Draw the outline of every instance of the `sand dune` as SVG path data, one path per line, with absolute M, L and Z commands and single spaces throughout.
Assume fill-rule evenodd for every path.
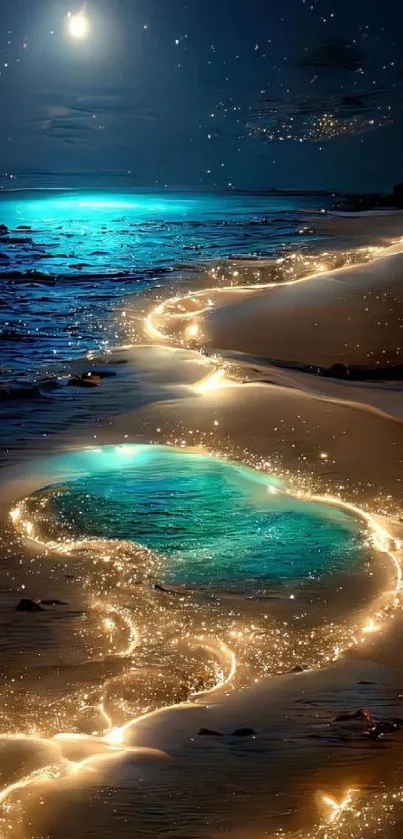
M 336 363 L 374 365 L 396 364 L 403 361 L 403 253 L 396 253 L 363 266 L 320 274 L 293 285 L 280 285 L 274 288 L 251 291 L 241 295 L 237 292 L 214 295 L 214 306 L 203 316 L 203 338 L 210 347 L 235 350 L 281 361 L 328 366 Z

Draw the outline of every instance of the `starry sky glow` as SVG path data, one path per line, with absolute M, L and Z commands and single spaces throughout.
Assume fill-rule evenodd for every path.
M 403 18 L 398 1 L 340 0 L 193 0 L 86 0 L 84 6 L 67 0 L 2 0 L 0 7 L 0 167 L 2 188 L 40 179 L 44 173 L 55 178 L 65 174 L 95 178 L 116 175 L 132 186 L 181 186 L 211 188 L 319 188 L 362 190 L 387 189 L 403 178 L 401 158 L 403 81 Z M 82 14 L 89 25 L 84 37 L 71 37 L 71 20 Z

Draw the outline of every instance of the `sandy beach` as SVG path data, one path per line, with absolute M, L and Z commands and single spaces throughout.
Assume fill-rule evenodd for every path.
M 369 739 L 357 711 L 369 708 L 376 719 L 400 718 L 402 666 L 399 652 L 403 631 L 401 612 L 403 459 L 402 381 L 349 381 L 280 365 L 392 367 L 403 362 L 403 230 L 402 213 L 355 218 L 331 217 L 318 221 L 320 235 L 347 237 L 348 249 L 373 248 L 373 253 L 330 272 L 324 253 L 315 256 L 316 271 L 287 283 L 271 285 L 273 265 L 225 266 L 177 282 L 173 292 L 147 292 L 124 311 L 137 342 L 96 359 L 77 361 L 72 371 L 107 370 L 115 374 L 71 402 L 55 397 L 4 408 L 5 453 L 0 479 L 3 558 L 0 568 L 0 606 L 3 618 L 1 711 L 2 835 L 15 839 L 104 835 L 212 839 L 224 834 L 237 839 L 288 836 L 304 839 L 359 839 L 390 835 L 403 816 L 400 780 L 401 736 L 398 731 L 378 741 Z M 131 542 L 46 536 L 38 504 L 31 520 L 21 500 L 48 486 L 76 478 L 75 451 L 123 447 L 140 443 L 168 446 L 229 460 L 281 481 L 281 491 L 293 498 L 316 499 L 359 517 L 371 550 L 364 565 L 330 577 L 270 586 L 261 597 L 167 586 L 149 568 L 159 567 L 159 557 Z M 23 613 L 15 610 L 20 598 L 43 602 L 43 610 Z

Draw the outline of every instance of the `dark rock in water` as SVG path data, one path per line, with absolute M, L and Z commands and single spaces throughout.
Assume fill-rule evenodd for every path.
M 241 737 L 247 738 L 248 737 L 256 736 L 256 732 L 251 728 L 239 728 L 241 729 L 236 729 L 233 733 L 232 731 L 232 736 Z
M 89 387 L 89 388 L 98 386 L 100 383 L 100 378 L 98 375 L 84 374 L 83 375 L 71 377 L 68 383 L 70 386 L 83 387 Z
M 39 600 L 40 604 L 48 606 L 65 606 L 69 605 L 67 602 L 56 599 L 52 599 L 48 600 Z
M 5 225 L 4 224 L 0 224 L 0 235 L 6 235 L 9 231 L 8 227 Z
M 28 599 L 21 599 L 16 607 L 18 611 L 25 612 L 34 613 L 38 612 L 43 611 L 42 606 L 38 602 Z
M 224 735 L 220 732 L 215 731 L 207 728 L 201 728 L 198 732 L 198 736 L 214 736 L 221 737 Z
M 369 723 L 373 721 L 372 712 L 368 709 L 359 709 L 354 711 L 343 712 L 339 714 L 334 718 L 333 722 L 343 722 L 348 721 L 357 720 Z
M 359 685 L 374 685 L 377 683 L 373 681 L 371 681 L 363 680 L 358 682 Z
M 308 669 L 309 669 L 307 665 L 303 665 L 297 664 L 288 672 L 293 673 L 300 673 L 305 671 Z
M 330 367 L 329 372 L 330 376 L 334 378 L 344 379 L 348 379 L 350 376 L 350 370 L 348 366 L 342 363 L 336 363 Z
M 15 229 L 20 230 L 30 230 L 33 228 L 29 225 L 20 225 Z

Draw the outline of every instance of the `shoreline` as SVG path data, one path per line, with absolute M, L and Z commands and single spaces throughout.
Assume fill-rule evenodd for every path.
M 222 367 L 220 361 L 201 356 L 195 343 L 196 336 L 191 336 L 191 350 L 186 346 L 168 347 L 137 347 L 122 353 L 128 361 L 123 374 L 104 382 L 93 392 L 83 395 L 77 406 L 77 425 L 70 425 L 63 406 L 52 405 L 50 423 L 57 426 L 57 413 L 60 417 L 58 433 L 43 442 L 43 451 L 48 453 L 71 449 L 72 445 L 99 446 L 111 443 L 136 442 L 142 440 L 146 442 L 164 442 L 181 447 L 189 445 L 204 446 L 231 456 L 236 453 L 243 462 L 290 476 L 296 476 L 296 486 L 311 487 L 314 495 L 320 490 L 336 494 L 387 517 L 392 523 L 393 538 L 399 540 L 403 531 L 400 500 L 402 483 L 403 443 L 401 425 L 389 417 L 397 412 L 389 405 L 390 411 L 381 410 L 373 404 L 379 398 L 377 388 L 353 385 L 360 393 L 362 404 L 360 408 L 345 399 L 352 383 L 324 383 L 338 392 L 337 400 L 329 401 L 329 395 L 309 393 L 303 373 L 293 373 L 291 382 L 285 387 L 277 383 L 250 382 L 242 384 L 238 377 L 232 378 L 232 366 L 224 354 Z M 357 673 L 377 672 L 378 664 L 365 664 L 365 657 L 369 655 L 373 662 L 383 661 L 383 678 L 396 687 L 391 704 L 393 712 L 399 708 L 398 686 L 401 675 L 401 668 L 397 655 L 395 638 L 403 634 L 402 619 L 398 616 L 391 622 L 386 624 L 355 653 L 351 650 L 336 667 L 319 671 L 280 677 L 279 696 L 272 706 L 272 720 L 261 723 L 265 718 L 265 705 L 272 692 L 276 693 L 277 687 L 269 678 L 261 687 L 238 691 L 231 697 L 218 697 L 220 701 L 212 708 L 202 709 L 199 704 L 190 708 L 181 704 L 177 710 L 157 710 L 156 717 L 145 717 L 136 724 L 135 747 L 159 749 L 158 756 L 139 753 L 139 762 L 146 761 L 148 768 L 143 768 L 147 776 L 154 779 L 151 785 L 158 801 L 158 786 L 161 782 L 159 763 L 162 752 L 169 752 L 173 761 L 172 776 L 173 801 L 176 801 L 178 784 L 186 783 L 191 788 L 191 778 L 185 783 L 184 770 L 188 762 L 197 762 L 203 772 L 207 770 L 206 757 L 214 763 L 214 783 L 220 786 L 220 773 L 226 770 L 231 773 L 233 750 L 229 749 L 230 756 L 224 757 L 222 745 L 205 746 L 205 752 L 201 743 L 195 750 L 190 744 L 198 726 L 203 727 L 205 720 L 209 720 L 209 727 L 220 727 L 231 719 L 238 724 L 248 724 L 252 716 L 256 727 L 267 727 L 269 751 L 273 749 L 273 737 L 271 731 L 273 720 L 279 718 L 279 701 L 283 702 L 282 696 L 283 686 L 288 682 L 297 703 L 301 700 L 301 691 L 320 695 L 320 685 L 332 680 L 334 673 L 347 673 L 341 679 L 341 693 L 337 693 L 338 707 L 350 707 L 354 702 L 362 706 L 360 690 L 351 684 Z M 20 567 L 13 565 L 3 571 L 2 591 L 8 598 L 22 595 L 18 584 L 4 583 L 10 573 L 16 579 L 29 579 L 32 592 L 41 588 L 47 579 L 53 596 L 59 595 L 62 601 L 69 590 L 68 600 L 73 602 L 66 615 L 62 611 L 58 626 L 73 627 L 73 635 L 77 631 L 74 603 L 81 604 L 76 613 L 89 622 L 91 641 L 100 663 L 97 680 L 116 678 L 116 661 L 108 660 L 108 653 L 103 664 L 99 658 L 100 650 L 105 657 L 105 635 L 96 636 L 97 616 L 87 614 L 88 606 L 83 599 L 81 562 L 88 569 L 87 573 L 95 575 L 91 583 L 98 596 L 107 594 L 115 602 L 113 619 L 117 625 L 117 641 L 110 642 L 115 658 L 130 647 L 133 628 L 129 629 L 128 602 L 134 605 L 127 589 L 122 592 L 124 598 L 120 603 L 116 585 L 124 566 L 112 565 L 107 574 L 99 572 L 93 567 L 90 555 L 68 556 L 68 562 L 73 578 L 70 582 L 65 578 L 67 557 L 62 555 L 54 556 L 50 565 L 45 553 L 40 559 L 32 553 L 33 545 L 27 555 L 20 542 Z M 358 776 L 362 767 L 363 783 L 377 784 L 385 776 L 385 768 L 369 768 L 366 760 L 373 761 L 374 753 L 363 747 L 363 753 L 357 763 L 346 748 L 342 735 L 334 744 L 334 753 L 339 755 L 340 765 L 332 772 L 325 768 L 327 758 L 320 739 L 306 744 L 297 723 L 290 726 L 286 721 L 276 754 L 285 774 L 283 789 L 288 789 L 288 814 L 283 815 L 285 829 L 309 829 L 314 823 L 326 824 L 326 808 L 315 809 L 313 791 L 309 805 L 302 803 L 306 790 L 299 777 L 300 772 L 304 776 L 310 765 L 315 785 L 319 788 L 321 774 L 325 784 L 329 784 L 329 775 L 334 785 L 340 784 L 343 791 L 350 784 L 345 775 Z M 96 746 L 99 753 L 108 754 L 105 766 L 106 778 L 117 778 L 131 756 L 122 749 L 122 742 L 119 738 L 119 724 L 109 727 L 104 738 L 87 736 L 81 748 L 86 752 Z M 3 470 L 0 491 L 1 503 L 7 508 L 14 493 L 23 493 L 24 488 L 31 492 L 39 471 L 34 463 L 31 483 L 23 460 L 16 454 L 13 466 Z M 260 830 L 264 823 L 271 825 L 268 819 L 264 820 L 265 807 L 267 814 L 269 788 L 274 782 L 276 774 L 272 765 L 266 763 L 267 785 L 264 796 L 254 798 L 250 789 L 250 804 L 247 808 L 252 827 L 248 823 L 240 832 L 229 815 L 228 832 L 241 837 L 251 836 L 254 829 L 252 814 L 253 805 L 258 812 L 256 830 Z M 174 322 L 174 329 L 170 339 L 175 341 L 183 330 L 182 322 L 188 325 L 188 319 L 183 320 L 183 311 L 177 318 L 175 308 L 168 311 L 167 323 Z M 49 649 L 60 658 L 61 651 L 71 657 L 72 652 L 67 652 L 67 641 L 61 637 L 59 630 L 56 634 L 57 646 L 53 637 Z M 44 620 L 45 632 L 55 633 L 58 618 L 57 610 L 46 614 Z M 378 685 L 370 690 L 374 706 L 378 703 L 381 709 L 385 699 L 384 687 Z M 253 760 L 258 758 L 255 746 L 246 748 L 245 759 L 256 782 L 256 772 L 253 768 Z M 193 820 L 187 812 L 187 821 L 176 834 L 183 839 L 193 835 Z M 27 617 L 22 628 L 25 643 L 37 620 L 38 616 Z M 59 779 L 63 789 L 67 783 L 67 795 L 75 795 L 71 780 L 66 781 L 63 771 Z M 152 601 L 146 598 L 143 605 L 149 618 L 155 618 Z M 211 647 L 211 639 L 206 646 L 209 664 L 217 655 L 217 647 Z M 44 777 L 34 775 L 30 784 L 42 791 Z M 270 797 L 273 821 L 280 818 L 273 793 Z M 254 718 L 248 703 L 256 689 L 257 695 Z M 244 365 L 241 357 L 237 362 L 241 375 L 247 375 L 248 362 Z M 135 316 L 135 321 L 141 324 L 144 301 L 137 301 L 140 311 Z M 137 390 L 132 406 L 128 391 L 135 381 Z M 290 752 L 287 744 L 289 737 L 293 743 L 291 764 L 296 759 L 296 768 L 290 765 Z M 205 620 L 206 604 L 198 604 L 201 619 Z M 159 695 L 152 671 L 150 671 L 153 694 Z M 228 645 L 220 651 L 228 667 Z M 389 755 L 398 752 L 398 742 L 390 744 Z M 188 728 L 187 717 L 193 714 L 198 721 Z M 255 331 L 256 322 L 248 315 L 249 330 Z M 177 687 L 168 680 L 165 684 L 175 694 Z M 46 750 L 55 748 L 48 739 L 42 747 Z M 239 338 L 237 323 L 233 318 L 231 327 Z M 132 767 L 130 777 L 135 787 L 138 782 L 133 780 L 137 771 Z M 110 620 L 103 607 L 100 612 L 103 621 Z M 79 737 L 73 738 L 75 751 L 79 752 Z M 122 763 L 121 770 L 116 769 L 112 756 Z M 85 657 L 86 642 L 81 638 L 80 645 L 85 644 L 80 655 Z M 358 732 L 357 754 L 359 753 L 362 733 Z M 55 678 L 55 663 L 51 660 L 49 667 Z M 324 272 L 320 281 L 325 284 L 330 280 Z M 344 270 L 354 276 L 357 269 L 351 267 Z M 315 721 L 311 718 L 303 724 L 315 727 Z M 148 830 L 140 813 L 141 830 Z M 339 832 L 330 835 L 343 837 L 341 819 Z M 195 803 L 198 795 L 194 789 L 190 799 Z M 213 836 L 218 832 L 213 826 L 211 832 L 202 835 Z M 178 732 L 175 738 L 175 725 L 173 715 L 178 722 Z M 290 812 L 292 800 L 298 813 Z M 9 541 L 8 552 L 17 550 Z M 72 635 L 68 630 L 68 643 L 73 644 Z M 106 740 L 108 733 L 115 738 L 115 742 Z M 385 407 L 389 397 L 382 391 Z M 369 391 L 370 407 L 364 402 Z M 25 664 L 30 668 L 29 650 Z M 306 834 L 310 836 L 322 836 L 321 832 Z M 188 299 L 197 299 L 197 293 L 192 293 Z M 96 427 L 91 427 L 95 417 L 98 417 Z M 179 297 L 175 304 L 182 304 L 183 297 Z M 87 786 L 81 778 L 78 784 L 83 783 L 83 792 Z M 245 293 L 255 297 L 255 292 L 250 290 Z M 17 622 L 9 616 L 10 626 Z M 192 320 L 196 313 L 192 308 L 190 312 Z M 246 669 L 246 683 L 251 678 Z M 54 677 L 54 691 L 57 696 L 56 681 Z M 174 757 L 181 752 L 179 763 Z M 334 685 L 340 685 L 336 674 Z M 301 736 L 304 745 L 299 752 Z M 382 755 L 379 751 L 379 762 L 382 766 Z M 292 705 L 294 716 L 298 706 Z M 123 681 L 120 689 L 127 691 Z M 346 759 L 350 768 L 345 772 Z M 396 404 L 400 396 L 396 389 Z M 126 405 L 122 406 L 123 391 Z M 259 771 L 264 768 L 258 760 Z M 46 622 L 49 622 L 50 630 L 46 630 Z M 382 257 L 376 264 L 382 266 Z M 301 281 L 309 285 L 310 279 Z M 200 295 L 211 293 L 203 290 Z M 209 318 L 209 310 L 203 316 Z M 133 746 L 131 739 L 126 745 Z M 110 754 L 112 746 L 116 753 Z M 231 289 L 231 294 L 240 293 Z M 107 357 L 112 363 L 114 357 Z M 14 473 L 15 484 L 11 482 Z M 190 622 L 188 632 L 193 628 Z M 332 699 L 326 701 L 332 706 Z M 256 742 L 259 749 L 259 735 Z M 273 831 L 278 827 L 273 823 Z M 129 808 L 132 818 L 134 812 Z M 176 805 L 172 805 L 174 814 Z M 378 766 L 378 759 L 373 762 Z M 387 771 L 392 774 L 390 766 Z M 222 375 L 217 377 L 221 369 Z M 400 591 L 400 583 L 396 591 Z

